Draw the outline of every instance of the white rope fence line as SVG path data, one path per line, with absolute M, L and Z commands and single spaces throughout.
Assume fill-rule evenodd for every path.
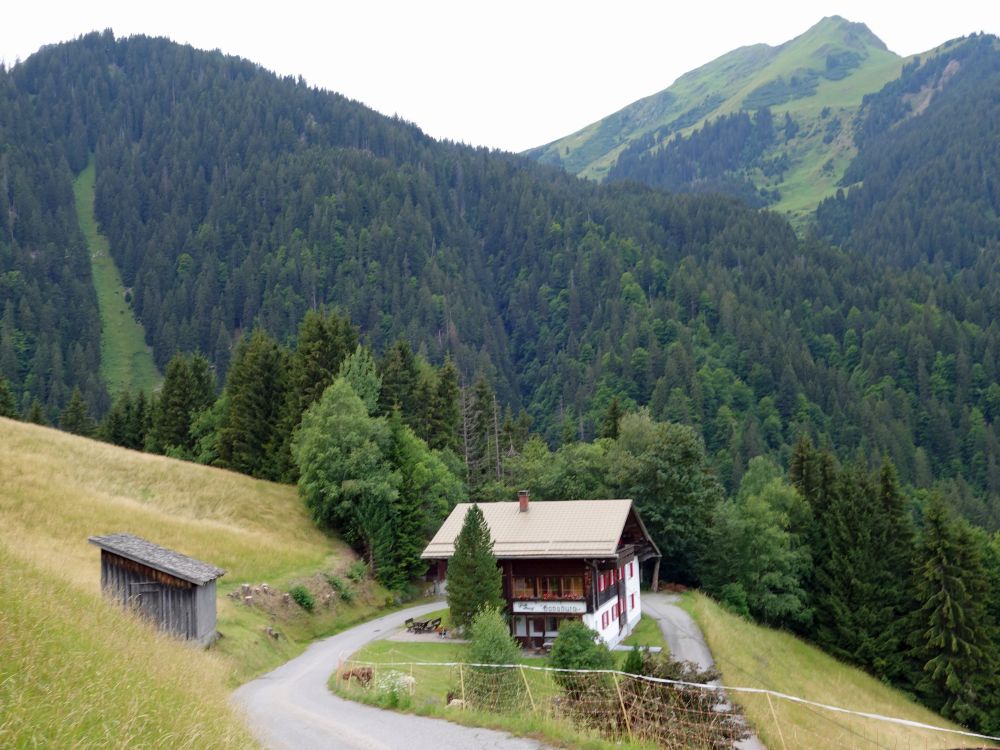
M 959 735 L 972 738 L 1000 742 L 1000 737 L 941 727 L 911 720 L 842 708 L 763 688 L 723 686 L 719 684 L 687 682 L 632 674 L 616 670 L 581 670 L 549 667 L 521 664 L 484 664 L 460 662 L 427 662 L 417 661 L 395 662 L 377 662 L 350 660 L 342 660 L 346 663 L 377 667 L 428 666 L 447 667 L 475 667 L 501 669 L 505 668 L 549 672 L 616 675 L 653 683 L 715 691 L 766 695 L 796 703 L 848 715 L 896 724 L 912 728 Z

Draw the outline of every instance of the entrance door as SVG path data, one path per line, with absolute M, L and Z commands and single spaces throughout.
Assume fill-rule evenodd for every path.
M 163 591 L 158 583 L 129 583 L 131 605 L 144 616 L 159 625 L 162 619 L 163 599 Z

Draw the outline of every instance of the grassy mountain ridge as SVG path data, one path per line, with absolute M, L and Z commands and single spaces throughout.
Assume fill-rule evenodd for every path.
M 541 162 L 559 165 L 576 174 L 598 180 L 605 178 L 622 152 L 639 137 L 655 133 L 654 147 L 678 134 L 686 135 L 707 121 L 733 113 L 770 107 L 779 126 L 787 112 L 799 126 L 796 140 L 780 144 L 792 163 L 781 180 L 764 180 L 760 183 L 780 190 L 783 196 L 775 208 L 798 214 L 818 202 L 817 196 L 831 193 L 853 151 L 848 139 L 823 140 L 832 121 L 840 121 L 842 129 L 849 130 L 850 120 L 866 93 L 874 92 L 898 75 L 904 61 L 889 50 L 866 26 L 834 16 L 826 18 L 796 38 L 776 47 L 760 44 L 740 48 L 682 76 L 667 89 L 640 100 L 574 134 L 526 153 Z M 824 170 L 822 166 L 832 159 L 835 165 Z

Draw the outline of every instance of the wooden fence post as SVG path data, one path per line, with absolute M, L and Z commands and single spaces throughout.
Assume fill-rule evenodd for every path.
M 617 673 L 613 672 L 612 674 L 618 696 L 626 727 L 630 741 L 634 739 L 631 728 L 630 718 L 624 703 L 623 697 Z
M 526 678 L 524 671 L 524 664 L 518 666 L 525 685 L 533 713 L 536 711 L 536 707 L 533 698 L 530 687 Z

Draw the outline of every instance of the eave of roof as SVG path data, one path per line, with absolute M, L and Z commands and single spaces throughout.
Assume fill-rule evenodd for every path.
M 215 566 L 161 546 L 140 537 L 123 533 L 110 534 L 112 535 L 90 537 L 88 541 L 104 550 L 119 556 L 161 571 L 196 585 L 203 585 L 224 575 L 226 571 Z

